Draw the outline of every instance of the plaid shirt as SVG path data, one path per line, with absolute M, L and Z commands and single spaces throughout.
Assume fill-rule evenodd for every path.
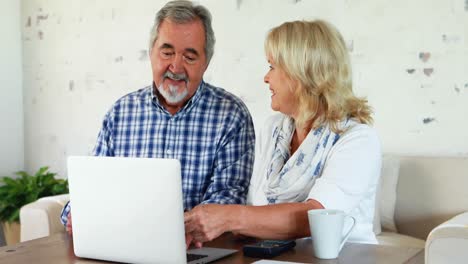
M 252 120 L 247 108 L 240 99 L 222 89 L 202 82 L 194 95 L 179 112 L 172 116 L 160 103 L 154 92 L 154 85 L 150 86 L 129 94 L 118 100 L 106 115 L 93 154 L 99 156 L 143 157 L 158 158 L 177 158 L 181 163 L 182 173 L 182 185 L 184 201 L 184 207 L 187 211 L 199 204 L 211 203 L 226 204 L 244 204 L 253 167 L 254 156 L 255 134 Z M 71 205 L 67 204 L 62 212 L 62 223 L 66 224 Z

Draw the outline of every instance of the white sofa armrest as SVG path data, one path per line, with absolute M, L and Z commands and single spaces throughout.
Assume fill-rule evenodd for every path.
M 425 263 L 430 264 L 449 263 L 453 264 L 462 263 L 467 263 L 468 255 L 468 212 L 466 212 L 456 216 L 433 229 L 428 236 L 425 247 Z
M 69 195 L 67 194 L 54 196 L 41 198 L 34 202 L 23 206 L 20 211 L 21 235 L 21 242 L 38 238 L 48 236 L 52 234 L 64 231 L 64 227 L 60 221 L 60 215 L 64 206 L 69 200 Z

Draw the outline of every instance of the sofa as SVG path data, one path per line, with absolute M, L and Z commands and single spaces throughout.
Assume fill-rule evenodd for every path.
M 447 263 L 465 263 L 468 258 L 468 158 L 462 157 L 417 157 L 390 155 L 385 155 L 383 159 L 381 176 L 377 192 L 374 228 L 379 244 L 394 246 L 401 246 L 419 248 L 425 248 L 425 260 L 426 264 Z M 46 197 L 25 206 L 20 210 L 21 232 L 21 242 L 65 231 L 59 220 L 61 209 L 69 198 L 67 194 L 53 197 Z
M 20 221 L 21 225 L 20 236 L 20 241 L 22 242 L 51 235 L 56 233 L 65 231 L 60 219 L 60 215 L 63 208 L 69 200 L 69 194 L 59 195 L 41 198 L 36 201 L 24 206 L 20 209 Z

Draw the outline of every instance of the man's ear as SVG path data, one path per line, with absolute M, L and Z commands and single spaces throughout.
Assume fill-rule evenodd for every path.
M 207 70 L 209 63 L 210 62 L 206 62 L 204 66 L 203 71 L 204 72 Z

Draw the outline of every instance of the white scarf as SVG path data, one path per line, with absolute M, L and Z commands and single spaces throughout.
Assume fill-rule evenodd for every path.
M 311 130 L 294 154 L 290 158 L 290 144 L 295 128 L 294 122 L 290 117 L 285 117 L 282 121 L 274 125 L 271 134 L 273 147 L 266 153 L 265 160 L 267 164 L 265 172 L 265 176 L 267 180 L 264 190 L 267 199 L 270 204 L 289 202 L 301 202 L 305 200 L 316 179 L 322 174 L 323 167 L 329 152 L 333 146 L 341 136 L 333 132 L 327 124 L 314 130 Z M 348 120 L 340 123 L 341 129 L 346 129 L 352 123 Z

